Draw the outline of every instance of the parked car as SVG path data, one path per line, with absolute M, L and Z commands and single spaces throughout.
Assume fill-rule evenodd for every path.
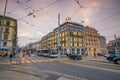
M 82 60 L 82 56 L 79 54 L 77 54 L 73 53 L 75 54 L 70 54 L 69 57 L 70 59 L 81 60 Z

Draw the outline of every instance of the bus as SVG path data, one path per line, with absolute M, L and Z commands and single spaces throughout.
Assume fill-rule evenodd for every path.
M 52 49 L 41 49 L 37 50 L 37 55 L 40 56 L 48 57 L 53 58 L 58 57 L 57 51 L 56 51 Z

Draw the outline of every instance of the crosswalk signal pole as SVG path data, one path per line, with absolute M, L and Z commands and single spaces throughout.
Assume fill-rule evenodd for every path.
M 58 14 L 58 59 L 60 62 L 60 55 L 61 57 L 60 50 L 60 14 Z

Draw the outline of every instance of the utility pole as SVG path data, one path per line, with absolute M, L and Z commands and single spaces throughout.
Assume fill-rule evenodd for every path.
M 60 55 L 61 57 L 60 50 L 60 14 L 58 14 L 58 59 L 60 62 Z
M 86 55 L 86 46 L 85 33 L 85 24 L 84 26 L 85 21 L 81 21 L 83 28 L 83 52 L 85 52 L 81 55 Z
M 6 0 L 4 11 L 4 13 L 1 24 L 0 29 L 0 45 L 1 47 L 2 37 L 2 28 L 4 25 L 4 21 L 6 12 L 7 4 L 8 0 Z
M 115 39 L 115 53 L 118 53 L 118 47 L 116 35 L 114 35 Z

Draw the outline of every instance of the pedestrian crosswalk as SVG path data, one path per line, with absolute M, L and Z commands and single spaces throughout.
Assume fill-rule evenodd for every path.
M 22 64 L 35 63 L 48 62 L 58 61 L 57 57 L 56 59 L 29 59 L 19 60 L 15 60 L 10 63 L 12 64 Z M 62 58 L 61 61 L 67 60 L 71 60 L 68 58 Z

